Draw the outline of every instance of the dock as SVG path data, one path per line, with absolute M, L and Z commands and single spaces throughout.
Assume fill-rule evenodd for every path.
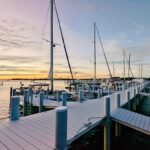
M 0 124 L 0 149 L 3 150 L 55 150 L 56 134 L 55 132 L 56 128 L 56 109 L 24 117 L 18 118 L 20 119 L 15 121 L 7 120 Z M 105 97 L 101 97 L 101 98 L 89 100 L 82 103 L 74 103 L 68 106 L 67 132 L 67 141 L 66 145 L 70 145 L 74 141 L 87 132 L 104 121 L 106 117 L 104 105 L 105 101 Z M 116 106 L 115 93 L 109 95 L 110 99 L 110 118 L 114 121 L 130 127 L 140 131 L 149 135 L 150 133 L 149 126 L 150 128 L 150 117 L 146 117 L 142 115 L 121 108 L 117 108 Z M 120 97 L 120 107 L 128 103 L 127 96 L 127 91 L 125 90 L 123 91 L 119 91 Z M 130 101 L 135 95 L 139 93 L 134 91 L 139 87 L 131 87 L 127 90 L 130 92 Z M 147 82 L 140 86 L 140 92 L 146 86 Z
M 125 109 L 120 108 L 118 109 L 114 112 L 111 115 L 112 120 L 118 123 L 122 124 L 138 131 L 144 133 L 148 135 L 150 135 L 150 117 L 142 115 L 143 114 L 139 114 Z

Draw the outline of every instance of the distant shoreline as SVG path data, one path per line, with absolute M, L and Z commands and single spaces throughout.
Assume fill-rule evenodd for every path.
M 19 79 L 0 79 L 0 81 L 4 81 L 13 80 L 50 80 L 45 78 L 46 79 L 23 79 L 19 78 L 21 79 L 17 78 Z M 93 78 L 88 79 L 90 78 L 85 78 L 83 79 L 74 79 L 77 80 L 93 80 Z M 60 79 L 53 79 L 56 80 L 71 80 L 73 79 L 60 78 L 62 79 L 58 78 Z M 97 80 L 107 79 L 109 78 L 97 78 Z M 150 80 L 150 78 L 145 78 L 143 79 Z M 134 78 L 129 78 L 129 80 L 132 80 Z M 128 78 L 125 78 L 126 81 L 127 79 L 128 81 Z M 123 80 L 124 78 L 123 78 L 119 78 Z M 136 78 L 134 79 L 139 79 L 137 78 Z

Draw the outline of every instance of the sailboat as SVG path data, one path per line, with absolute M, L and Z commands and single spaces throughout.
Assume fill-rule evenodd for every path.
M 54 47 L 57 45 L 54 43 L 53 34 L 54 36 L 53 31 L 53 23 L 54 15 L 53 17 L 54 12 L 54 8 L 56 13 L 56 14 L 59 27 L 61 37 L 65 53 L 68 65 L 72 79 L 72 80 L 74 84 L 74 79 L 73 75 L 72 70 L 69 59 L 66 46 L 65 44 L 65 40 L 63 34 L 61 25 L 57 9 L 55 0 L 50 0 L 50 15 L 51 13 L 50 20 L 51 18 L 50 23 L 50 69 L 49 73 L 48 78 L 51 82 L 51 86 L 50 91 L 52 94 L 54 91 L 54 75 L 53 77 L 54 70 L 54 66 L 53 59 L 54 61 L 53 57 L 54 59 L 53 53 Z

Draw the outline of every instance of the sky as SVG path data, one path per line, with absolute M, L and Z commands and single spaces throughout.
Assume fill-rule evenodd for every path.
M 67 49 L 71 65 L 75 78 L 93 78 L 94 70 L 94 52 L 93 37 L 94 39 L 93 31 L 94 33 L 93 24 L 96 22 L 110 67 L 110 68 L 113 75 L 113 61 L 114 63 L 114 76 L 123 76 L 123 50 L 125 50 L 127 59 L 130 52 L 131 56 L 131 67 L 134 77 L 139 77 L 139 71 L 143 63 L 143 77 L 150 77 L 150 27 L 150 21 L 149 17 L 150 11 L 150 1 L 146 0 L 108 0 L 110 1 L 102 0 L 55 0 L 57 7 L 61 23 Z M 0 75 L 0 79 L 25 78 L 47 78 L 50 67 L 50 44 L 42 39 L 42 38 L 50 40 L 50 12 L 49 8 L 50 2 L 49 0 L 0 0 Z M 60 35 L 55 12 L 54 13 L 54 42 L 61 45 L 57 45 L 54 50 L 54 78 L 70 78 L 70 75 Z M 109 74 L 100 44 L 97 36 L 96 44 L 97 74 L 97 78 L 109 77 Z M 128 68 L 126 63 L 126 77 Z

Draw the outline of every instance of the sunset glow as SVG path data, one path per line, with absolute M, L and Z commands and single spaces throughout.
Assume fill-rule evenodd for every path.
M 130 52 L 131 56 L 131 67 L 135 77 L 139 77 L 139 64 L 143 64 L 143 76 L 148 78 L 150 73 L 149 69 L 150 65 L 150 28 L 149 30 L 150 22 L 149 18 L 150 10 L 150 2 L 145 0 L 141 2 L 137 0 L 132 1 L 128 0 L 124 1 L 116 1 L 110 0 L 109 3 L 103 0 L 97 0 L 93 1 L 89 0 L 56 0 L 57 5 L 65 38 L 66 43 L 69 56 L 73 72 L 75 78 L 93 78 L 94 67 L 93 60 L 93 23 L 96 22 L 101 34 L 102 40 L 108 60 L 112 72 L 112 62 L 115 61 L 115 76 L 123 76 L 123 50 L 125 50 L 127 57 Z M 49 27 L 49 13 L 48 9 L 49 5 L 49 0 L 1 0 L 0 11 L 0 79 L 40 79 L 47 78 L 48 76 L 50 65 L 50 44 L 42 39 L 43 38 L 50 40 Z M 54 42 L 60 44 L 54 50 L 54 78 L 71 78 L 68 67 L 57 23 L 56 16 L 54 16 Z M 102 51 L 97 37 L 97 78 L 109 77 L 109 75 Z M 127 63 L 126 65 L 126 77 L 127 75 Z

